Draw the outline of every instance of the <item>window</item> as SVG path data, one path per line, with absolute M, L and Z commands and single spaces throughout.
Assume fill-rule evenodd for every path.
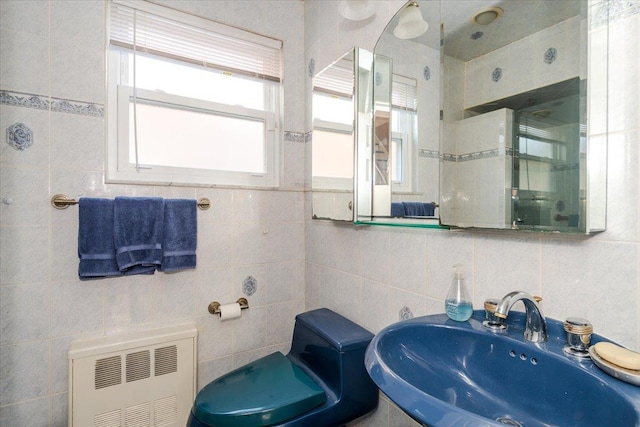
M 394 193 L 407 193 L 417 191 L 414 187 L 416 181 L 414 177 L 416 169 L 414 165 L 416 161 L 417 125 L 417 81 L 413 79 L 393 74 L 391 118 L 392 132 L 392 158 L 393 162 L 392 173 L 392 188 Z
M 279 128 L 281 80 L 280 71 L 282 42 L 145 2 L 115 0 L 110 3 L 108 66 L 108 151 L 107 178 L 109 182 L 211 185 L 231 185 L 273 187 L 278 186 Z
M 313 176 L 311 186 L 315 189 L 353 191 L 354 153 L 354 106 L 353 102 L 354 80 L 353 61 L 344 58 L 314 77 L 312 102 L 313 120 L 312 165 Z

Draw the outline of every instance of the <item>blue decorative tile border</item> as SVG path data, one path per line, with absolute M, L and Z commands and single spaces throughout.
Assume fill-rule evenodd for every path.
M 556 172 L 573 171 L 581 169 L 579 163 L 571 163 L 573 164 L 551 165 L 549 168 L 550 172 Z M 521 169 L 521 165 L 524 161 L 519 162 L 521 163 L 515 163 L 513 167 L 517 170 Z
M 469 153 L 458 155 L 458 162 L 463 162 L 477 160 L 490 158 L 494 158 L 499 156 L 499 148 L 494 149 L 481 151 L 477 152 Z
M 82 115 L 100 117 L 104 117 L 104 106 L 100 104 L 56 98 L 51 98 L 41 95 L 15 92 L 4 90 L 0 90 L 0 105 L 4 105 L 30 108 Z
M 99 104 L 89 103 L 77 101 L 67 100 L 56 98 L 51 98 L 51 110 L 57 112 L 69 113 L 74 114 L 102 117 L 104 116 L 104 106 Z
M 0 90 L 0 105 L 7 105 L 11 106 L 32 108 L 45 110 L 49 110 L 50 104 L 48 97 L 43 97 L 39 95 L 23 93 L 11 92 L 3 90 Z
M 450 153 L 445 153 L 441 155 L 441 160 L 445 162 L 462 162 L 478 160 L 499 157 L 501 154 L 501 149 L 496 148 L 494 149 L 462 154 L 458 155 Z M 511 148 L 506 148 L 505 152 L 506 156 L 514 156 L 514 150 Z
M 440 155 L 439 151 L 435 150 L 423 149 L 419 149 L 418 152 L 418 157 L 439 159 Z
M 303 140 L 299 142 L 301 142 L 308 143 L 312 141 L 312 139 L 313 131 L 309 131 L 307 132 L 302 134 L 303 136 Z
M 441 156 L 441 161 L 446 162 L 455 162 L 457 161 L 457 157 L 455 154 L 449 153 L 443 153 Z
M 306 139 L 306 134 L 302 132 L 286 131 L 284 131 L 284 141 L 286 142 L 303 143 L 307 142 Z
M 552 166 L 551 170 L 554 172 L 568 171 L 573 170 L 579 170 L 580 168 L 579 163 L 572 163 L 574 164 L 556 165 Z

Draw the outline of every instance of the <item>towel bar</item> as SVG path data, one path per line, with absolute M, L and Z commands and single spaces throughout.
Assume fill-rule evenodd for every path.
M 51 199 L 51 203 L 53 207 L 60 210 L 68 208 L 71 205 L 75 205 L 79 203 L 76 199 L 70 198 L 64 194 L 55 194 Z M 211 201 L 207 198 L 199 198 L 197 204 L 198 208 L 202 210 L 208 210 L 211 206 Z

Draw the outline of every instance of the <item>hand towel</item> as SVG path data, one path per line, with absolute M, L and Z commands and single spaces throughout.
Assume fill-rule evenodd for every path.
M 116 251 L 116 259 L 119 269 L 126 274 L 152 274 L 155 269 L 161 265 L 162 257 L 162 249 L 164 210 L 164 202 L 162 198 L 146 197 L 116 197 L 114 203 L 114 222 L 113 235 Z
M 113 236 L 114 222 L 114 200 L 84 197 L 79 199 L 79 221 L 78 244 L 78 254 L 80 259 L 78 271 L 80 279 L 87 279 L 122 275 L 116 261 L 116 253 Z
M 166 199 L 164 203 L 164 228 L 162 245 L 163 247 L 163 256 L 160 270 L 164 272 L 168 272 L 186 269 L 194 269 L 196 265 L 197 229 L 197 205 L 196 200 L 180 199 Z
M 427 216 L 434 216 L 435 208 L 434 203 L 409 202 L 403 202 L 404 207 L 406 216 L 418 216 L 422 217 Z
M 392 202 L 391 205 L 391 211 L 390 213 L 391 217 L 404 217 L 405 215 L 405 211 L 403 203 L 399 202 Z

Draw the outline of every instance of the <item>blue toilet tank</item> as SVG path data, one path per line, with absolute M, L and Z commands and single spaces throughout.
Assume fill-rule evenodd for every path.
M 374 336 L 369 331 L 329 309 L 323 308 L 296 315 L 291 351 L 285 357 L 303 371 L 324 391 L 326 398 L 322 404 L 286 420 L 272 424 L 258 422 L 258 426 L 301 427 L 330 427 L 341 426 L 376 409 L 378 402 L 378 390 L 366 371 L 364 363 L 364 356 L 367 346 Z M 189 420 L 188 427 L 216 427 L 215 425 L 202 422 L 203 416 L 198 414 L 195 404 Z M 249 366 L 274 357 L 270 355 L 235 371 L 241 371 Z M 202 398 L 201 394 L 220 378 L 204 388 L 195 401 Z M 245 391 L 253 385 L 249 380 Z M 226 393 L 228 389 L 217 389 Z M 245 412 L 245 408 L 236 408 Z M 264 390 L 266 395 L 270 390 Z
M 287 356 L 311 375 L 327 392 L 327 406 L 334 404 L 336 423 L 331 425 L 340 425 L 353 419 L 340 420 L 340 414 L 346 417 L 347 412 L 357 411 L 361 416 L 375 409 L 378 402 L 378 390 L 366 371 L 364 363 L 364 354 L 373 334 L 346 318 L 326 308 L 323 308 L 300 314 L 296 317 L 291 350 Z M 296 424 L 298 423 L 283 424 L 289 427 L 321 424 Z M 328 415 L 322 414 L 321 406 L 317 412 L 319 421 Z M 315 411 L 311 411 L 307 416 L 312 419 Z

